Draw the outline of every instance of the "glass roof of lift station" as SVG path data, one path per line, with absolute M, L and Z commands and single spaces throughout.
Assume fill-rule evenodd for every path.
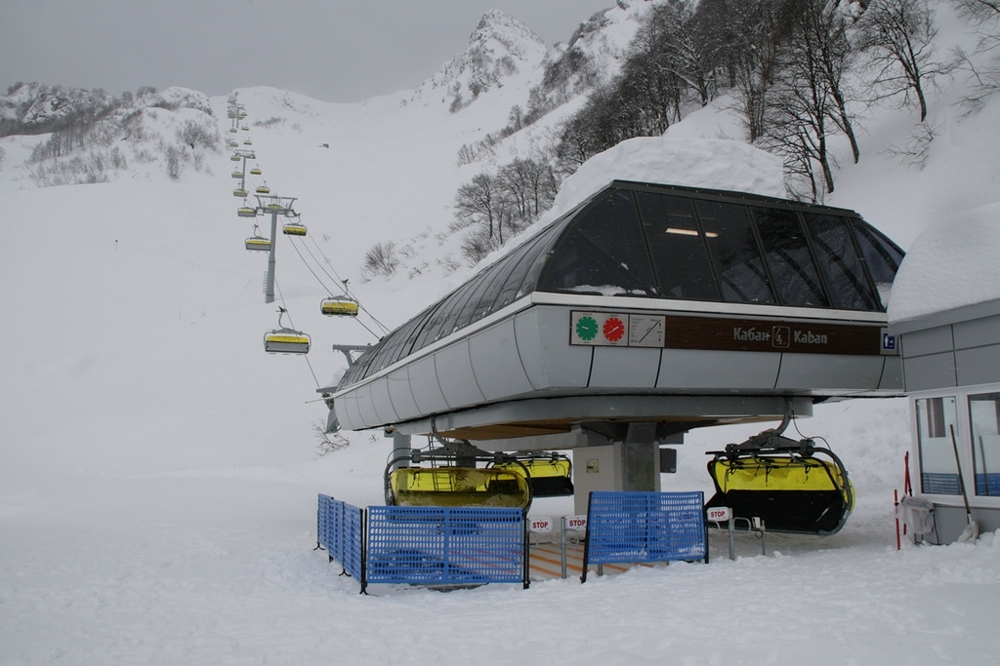
M 741 193 L 622 181 L 616 181 L 392 332 L 358 359 L 342 378 L 338 388 L 347 387 L 476 322 L 535 291 L 570 294 L 766 305 L 884 313 L 885 306 L 880 295 L 892 283 L 904 252 L 853 211 Z

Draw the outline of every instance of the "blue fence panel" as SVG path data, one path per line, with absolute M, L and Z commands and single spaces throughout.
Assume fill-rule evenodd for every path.
M 364 515 L 360 508 L 344 502 L 343 506 L 341 536 L 342 540 L 341 545 L 342 557 L 341 561 L 346 572 L 362 583 L 362 590 L 365 584 L 364 569 Z
M 649 548 L 653 561 L 705 559 L 707 555 L 707 535 L 705 526 L 703 493 L 698 491 L 682 493 L 650 493 L 648 518 L 649 536 Z
M 976 476 L 976 494 L 982 496 L 1000 496 L 1000 473 L 978 473 Z
M 320 493 L 319 498 L 317 525 L 318 541 L 328 552 L 328 557 L 341 563 L 345 571 L 364 585 L 364 574 L 363 513 L 359 508 Z
M 499 582 L 525 582 L 523 512 L 515 508 L 372 507 L 368 507 L 367 581 L 371 583 L 396 583 L 448 585 Z
M 329 523 L 330 519 L 332 497 L 322 494 L 318 494 L 317 524 L 317 544 L 330 552 L 330 540 L 331 536 Z
M 584 565 L 594 564 L 656 562 L 679 560 L 708 559 L 702 492 L 671 493 L 595 491 L 591 493 L 588 514 L 588 526 Z
M 923 493 L 933 494 L 956 495 L 960 495 L 961 491 L 959 481 L 959 475 L 956 473 L 923 473 L 921 476 L 921 489 Z

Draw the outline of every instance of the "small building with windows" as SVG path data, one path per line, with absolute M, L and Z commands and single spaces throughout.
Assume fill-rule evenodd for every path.
M 891 333 L 897 336 L 902 359 L 904 386 L 909 396 L 913 443 L 911 470 L 913 491 L 933 503 L 935 531 L 923 537 L 932 543 L 953 543 L 969 522 L 963 489 L 973 518 L 982 532 L 1000 529 L 1000 203 L 967 212 L 928 227 L 911 246 L 894 282 L 888 311 Z

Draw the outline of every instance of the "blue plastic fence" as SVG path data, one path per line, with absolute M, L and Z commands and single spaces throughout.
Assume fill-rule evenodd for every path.
M 373 506 L 368 508 L 367 579 L 369 583 L 400 583 L 442 585 L 497 583 L 526 583 L 525 530 L 522 510 L 515 508 L 466 508 Z
M 676 493 L 595 491 L 591 493 L 588 508 L 588 523 L 581 580 L 586 582 L 587 568 L 591 564 L 656 562 L 700 559 L 708 562 L 708 546 L 705 525 L 703 492 Z
M 526 530 L 523 512 L 516 508 L 466 508 L 373 506 L 363 510 L 320 493 L 317 530 L 319 545 L 327 549 L 330 561 L 337 560 L 343 565 L 344 571 L 359 581 L 363 593 L 369 583 L 386 583 L 432 585 L 454 585 L 496 583 L 521 583 L 527 588 L 529 579 Z
M 320 493 L 318 499 L 317 532 L 319 545 L 326 549 L 330 560 L 340 562 L 345 573 L 349 574 L 364 585 L 364 553 L 363 549 L 364 519 L 362 509 Z

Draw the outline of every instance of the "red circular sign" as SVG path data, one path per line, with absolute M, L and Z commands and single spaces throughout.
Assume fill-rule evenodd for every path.
M 620 318 L 612 316 L 607 319 L 604 323 L 602 331 L 605 338 L 612 342 L 618 342 L 624 336 L 625 330 L 625 324 Z

